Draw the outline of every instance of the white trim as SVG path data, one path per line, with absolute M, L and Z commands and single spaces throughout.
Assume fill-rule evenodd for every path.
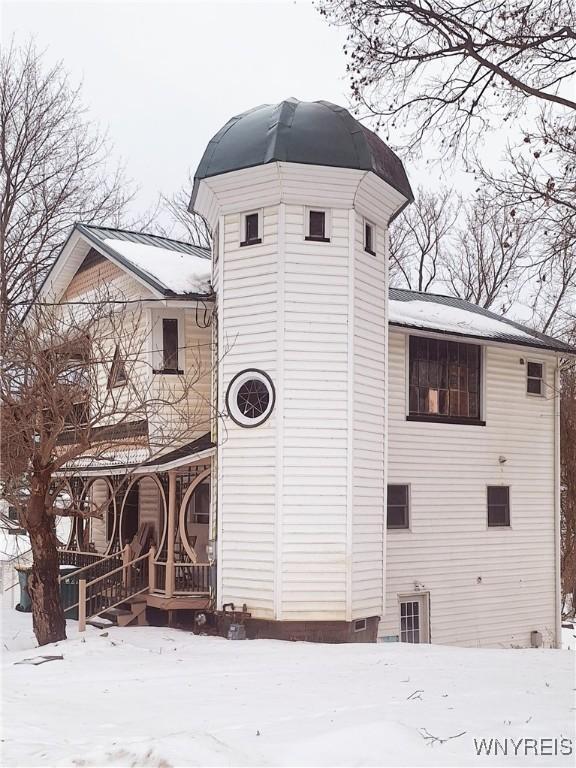
M 367 217 L 363 217 L 362 222 L 362 247 L 363 251 L 374 258 L 378 257 L 377 240 L 377 229 L 375 224 Z M 370 227 L 372 231 L 372 252 L 367 250 L 366 245 L 366 226 Z
M 525 390 L 526 396 L 534 398 L 544 398 L 546 395 L 546 380 L 547 376 L 546 363 L 544 360 L 530 357 L 525 357 L 525 363 L 526 369 L 525 374 L 526 386 Z M 532 363 L 542 366 L 542 373 L 541 377 L 530 377 L 528 374 L 528 367 L 530 363 Z M 528 391 L 528 383 L 529 379 L 538 380 L 541 382 L 541 391 L 538 393 L 533 393 Z
M 561 475 L 560 428 L 560 356 L 557 356 L 554 374 L 554 524 L 555 574 L 555 648 L 562 648 L 561 584 Z
M 351 621 L 353 612 L 353 580 L 352 576 L 353 560 L 353 545 L 354 463 L 354 376 L 355 372 L 354 359 L 355 346 L 354 342 L 355 324 L 355 256 L 356 234 L 356 215 L 354 210 L 350 208 L 348 221 L 348 303 L 347 366 L 347 479 L 346 524 L 346 621 Z
M 382 534 L 382 599 L 381 616 L 384 617 L 386 613 L 387 595 L 387 507 L 387 493 L 389 466 L 389 372 L 390 344 L 389 305 L 389 232 L 387 227 L 384 231 L 384 289 L 385 293 L 384 310 L 384 325 L 385 329 L 384 340 L 385 347 L 384 364 L 384 433 L 383 456 L 384 467 L 383 488 L 383 511 Z M 408 397 L 409 389 L 408 372 L 405 376 L 406 404 L 406 412 L 408 412 Z M 406 347 L 406 340 L 404 339 L 405 357 L 407 360 Z
M 220 234 L 219 243 L 217 301 L 217 344 L 216 357 L 217 379 L 217 414 L 224 414 L 223 359 L 224 340 L 223 335 L 223 303 L 224 269 L 225 217 L 221 214 L 218 219 L 218 226 Z M 216 544 L 216 600 L 217 608 L 221 611 L 223 602 L 223 511 L 222 507 L 223 489 L 222 461 L 223 443 L 221 436 L 221 425 L 218 419 L 217 452 L 217 504 L 216 513 L 217 517 Z
M 178 369 L 186 372 L 186 333 L 185 328 L 186 316 L 184 310 L 178 309 L 162 308 L 162 309 L 151 309 L 151 359 L 153 371 L 161 371 L 163 366 L 163 325 L 162 321 L 165 319 L 173 319 L 177 320 L 178 326 Z
M 144 466 L 135 469 L 132 473 L 136 475 L 167 471 L 179 468 L 183 466 L 194 464 L 203 459 L 213 456 L 216 450 L 214 446 L 203 451 L 180 458 L 167 463 L 163 463 L 160 456 L 157 464 Z
M 277 292 L 277 331 L 276 406 L 275 424 L 276 428 L 276 474 L 275 527 L 275 563 L 274 586 L 274 615 L 277 620 L 282 620 L 282 603 L 283 585 L 282 581 L 283 545 L 283 485 L 284 463 L 284 353 L 285 331 L 285 294 L 286 208 L 285 203 L 280 203 L 278 211 L 277 246 L 277 273 L 278 277 Z
M 251 244 L 246 242 L 246 217 L 257 213 L 258 219 L 258 239 L 264 242 L 264 238 L 263 227 L 264 223 L 263 208 L 258 208 L 242 212 L 241 214 L 240 231 L 240 237 L 239 244 L 246 244 L 242 247 L 247 247 Z M 251 243 L 256 245 L 261 243 Z
M 397 594 L 398 604 L 398 640 L 402 643 L 401 608 L 402 602 L 418 602 L 419 606 L 419 626 L 420 638 L 424 637 L 426 639 L 420 639 L 419 644 L 429 644 L 431 640 L 430 603 L 430 592 L 427 590 Z
M 332 212 L 330 208 L 326 208 L 323 206 L 305 206 L 304 221 L 304 234 L 305 238 L 310 237 L 310 211 L 325 213 L 324 226 L 324 237 L 331 240 L 332 220 Z M 321 240 L 309 240 L 306 242 L 324 242 Z

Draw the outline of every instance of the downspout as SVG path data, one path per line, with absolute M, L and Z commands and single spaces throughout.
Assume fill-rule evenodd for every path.
M 561 462 L 560 439 L 560 358 L 557 354 L 554 376 L 554 509 L 555 581 L 554 585 L 555 597 L 555 648 L 562 648 L 561 603 Z

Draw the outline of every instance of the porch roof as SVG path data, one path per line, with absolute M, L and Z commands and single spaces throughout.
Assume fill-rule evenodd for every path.
M 83 455 L 68 463 L 56 475 L 65 475 L 71 471 L 81 475 L 91 476 L 124 474 L 131 472 L 135 474 L 146 474 L 171 470 L 212 455 L 215 450 L 215 445 L 211 442 L 210 433 L 206 434 L 178 448 L 159 456 L 150 457 L 150 449 L 146 447 L 121 448 L 99 456 Z

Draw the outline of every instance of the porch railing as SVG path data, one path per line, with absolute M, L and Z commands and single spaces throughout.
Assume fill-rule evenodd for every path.
M 174 590 L 176 594 L 183 593 L 197 593 L 208 594 L 210 591 L 210 565 L 207 563 L 174 563 Z

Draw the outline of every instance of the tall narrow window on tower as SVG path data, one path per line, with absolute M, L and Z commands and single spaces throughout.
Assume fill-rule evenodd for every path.
M 329 238 L 327 235 L 326 212 L 321 210 L 316 210 L 310 209 L 308 211 L 307 234 L 305 239 L 311 241 L 329 242 Z
M 244 240 L 239 244 L 242 246 L 254 245 L 262 242 L 260 235 L 260 216 L 258 211 L 244 214 L 243 219 L 243 228 Z

